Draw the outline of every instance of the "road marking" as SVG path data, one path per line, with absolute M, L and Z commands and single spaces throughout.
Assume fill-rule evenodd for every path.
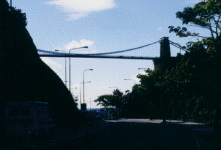
M 196 143 L 198 150 L 202 150 L 200 149 L 200 145 L 198 139 L 192 134 L 193 135 L 196 142 Z

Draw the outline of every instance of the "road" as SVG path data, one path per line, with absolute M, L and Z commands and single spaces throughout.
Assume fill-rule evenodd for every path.
M 53 147 L 53 149 L 68 149 L 73 150 L 71 149 L 86 150 L 111 150 L 115 149 L 124 150 L 136 150 L 136 149 L 140 150 L 144 149 L 145 150 L 202 150 L 211 150 L 215 149 L 214 147 L 205 141 L 197 137 L 191 133 L 187 131 L 183 130 L 176 126 L 172 124 L 163 124 L 159 122 L 155 121 L 150 122 L 152 121 L 134 119 L 126 120 L 128 119 L 123 119 L 119 120 L 106 121 L 106 127 L 95 132 L 89 133 L 86 134 L 65 142 L 60 143 L 60 144 Z

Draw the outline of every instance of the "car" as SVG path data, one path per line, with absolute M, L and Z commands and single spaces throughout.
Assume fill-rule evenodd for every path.
M 92 118 L 88 116 L 85 116 L 83 117 L 78 118 L 77 122 L 76 120 L 76 126 L 79 127 L 84 126 L 88 126 L 93 125 L 93 119 Z
M 102 120 L 102 116 L 100 115 L 96 115 L 95 118 L 97 120 Z

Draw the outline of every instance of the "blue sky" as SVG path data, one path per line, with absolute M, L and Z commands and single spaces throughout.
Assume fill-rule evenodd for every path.
M 178 11 L 182 11 L 185 6 L 192 6 L 201 0 L 147 0 L 94 0 L 37 0 L 33 1 L 27 0 L 13 0 L 12 5 L 26 13 L 28 23 L 27 28 L 31 35 L 37 48 L 45 50 L 53 51 L 57 49 L 68 52 L 69 49 L 88 45 L 89 49 L 79 49 L 71 52 L 76 53 L 89 53 L 114 51 L 127 49 L 148 44 L 160 40 L 161 37 L 168 37 L 172 41 L 182 45 L 191 40 L 195 41 L 195 38 L 180 38 L 175 36 L 175 34 L 169 33 L 168 26 L 172 25 L 177 26 L 182 26 L 182 22 L 174 15 Z M 85 84 L 85 101 L 90 109 L 90 100 L 92 100 L 92 108 L 97 107 L 93 100 L 103 94 L 111 94 L 114 89 L 108 87 L 118 87 L 121 91 L 130 90 L 135 83 L 139 83 L 139 80 L 135 78 L 138 73 L 144 73 L 144 70 L 138 70 L 138 68 L 149 68 L 153 69 L 153 62 L 150 60 L 126 60 L 104 59 L 71 58 L 71 66 L 72 91 L 74 95 L 80 97 L 80 83 L 83 82 L 83 71 L 87 69 L 93 69 L 93 71 L 85 71 L 85 81 L 92 81 L 89 83 Z M 44 62 L 48 64 L 60 77 L 64 82 L 65 74 L 65 58 L 42 58 Z M 159 56 L 159 44 L 130 53 L 120 54 L 121 55 L 148 56 Z M 176 55 L 179 50 L 175 48 L 171 47 L 172 55 Z M 191 31 L 200 32 L 201 30 L 191 27 Z M 67 58 L 67 71 L 68 69 L 68 60 Z M 83 91 L 81 85 L 81 95 Z M 123 79 L 134 79 L 132 80 L 125 80 Z

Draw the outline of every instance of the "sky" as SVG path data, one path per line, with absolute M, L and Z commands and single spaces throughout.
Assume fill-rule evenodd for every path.
M 70 52 L 75 53 L 91 53 L 110 52 L 132 48 L 144 45 L 158 41 L 163 37 L 169 37 L 170 40 L 183 46 L 189 41 L 196 41 L 196 38 L 179 38 L 173 33 L 169 33 L 168 26 L 183 26 L 181 20 L 177 19 L 175 13 L 181 11 L 188 6 L 192 7 L 201 0 L 147 0 L 83 0 L 12 0 L 12 5 L 26 13 L 28 23 L 27 28 L 32 37 L 35 44 L 38 49 L 52 51 L 59 50 L 62 52 L 67 52 L 72 48 L 76 48 L 88 45 L 88 49 L 77 49 Z M 83 103 L 83 90 L 82 85 L 84 72 L 84 82 L 92 81 L 89 83 L 85 83 L 84 89 L 85 97 L 85 101 L 87 104 L 87 108 L 101 108 L 94 101 L 99 95 L 112 94 L 113 90 L 117 88 L 124 93 L 127 89 L 131 91 L 133 84 L 139 84 L 139 79 L 135 78 L 139 74 L 145 74 L 144 70 L 138 70 L 138 68 L 147 68 L 154 69 L 152 60 L 132 60 L 110 59 L 105 59 L 71 58 L 71 90 L 73 95 L 78 97 Z M 65 58 L 55 58 L 43 57 L 42 60 L 58 74 L 62 81 L 65 81 Z M 156 57 L 160 55 L 159 44 L 153 45 L 130 53 L 118 54 L 125 56 L 149 56 Z M 175 57 L 180 50 L 171 46 L 171 55 Z M 69 84 L 69 58 L 66 59 L 67 76 L 68 86 Z M 202 30 L 188 26 L 189 31 L 199 32 Z M 94 69 L 92 71 L 83 71 L 88 69 Z

